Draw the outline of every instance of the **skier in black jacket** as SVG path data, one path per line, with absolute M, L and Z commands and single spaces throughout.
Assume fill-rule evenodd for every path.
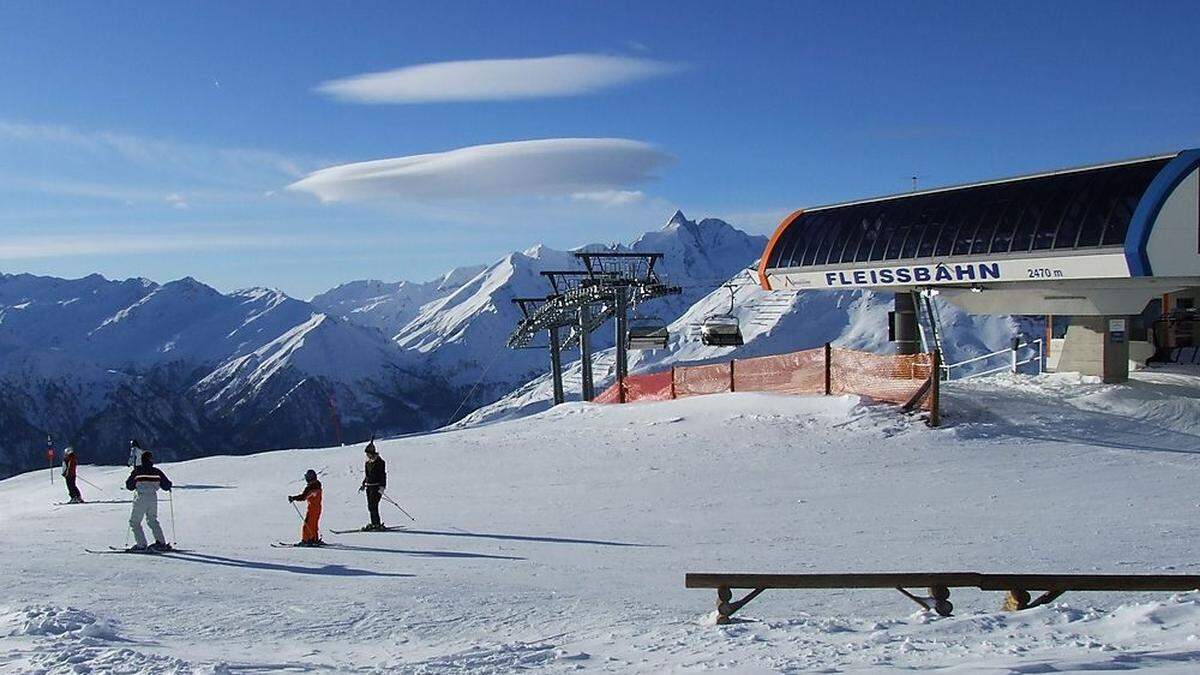
M 360 487 L 360 491 L 365 491 L 371 523 L 363 528 L 364 531 L 381 531 L 386 529 L 380 518 L 378 507 L 386 487 L 386 472 L 384 460 L 378 455 L 373 440 L 366 447 L 365 477 Z

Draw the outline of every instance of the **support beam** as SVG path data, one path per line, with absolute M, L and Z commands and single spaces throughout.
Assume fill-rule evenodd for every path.
M 625 403 L 624 383 L 628 373 L 628 359 L 626 339 L 627 335 L 628 286 L 621 285 L 615 289 L 615 319 L 616 375 L 619 386 L 619 402 Z
M 548 330 L 550 339 L 550 348 L 553 388 L 554 404 L 557 405 L 565 402 L 562 373 L 561 354 L 561 345 L 558 327 L 553 327 Z
M 591 306 L 585 303 L 579 306 L 579 339 L 581 355 L 581 398 L 586 401 L 593 400 L 595 396 L 590 335 Z
M 892 314 L 893 326 L 893 339 L 896 344 L 898 354 L 917 354 L 920 350 L 916 306 L 912 292 L 896 292 L 894 296 L 894 310 Z

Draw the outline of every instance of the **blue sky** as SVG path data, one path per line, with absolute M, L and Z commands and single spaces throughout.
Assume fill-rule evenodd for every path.
M 72 276 L 149 277 L 161 281 L 191 275 L 224 290 L 265 284 L 304 297 L 357 277 L 424 280 L 454 266 L 486 262 L 539 242 L 562 248 L 593 241 L 621 241 L 658 226 L 678 207 L 693 217 L 716 215 L 752 232 L 767 232 L 792 208 L 906 190 L 913 174 L 933 186 L 1200 146 L 1200 98 L 1193 45 L 1200 14 L 1198 3 L 809 3 L 797 2 L 241 3 L 70 3 L 15 1 L 0 8 L 0 270 Z M 458 153 L 319 173 L 292 190 L 287 187 L 327 167 L 464 149 Z M 542 139 L 620 139 L 526 144 Z

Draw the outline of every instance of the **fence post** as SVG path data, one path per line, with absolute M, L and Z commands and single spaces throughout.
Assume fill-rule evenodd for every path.
M 827 341 L 824 346 L 824 393 L 826 396 L 831 395 L 831 344 Z
M 931 363 L 930 384 L 931 408 L 930 406 L 929 426 L 936 427 L 940 425 L 940 382 L 941 356 L 940 349 L 935 348 L 932 353 Z
M 675 379 L 676 369 L 673 364 L 670 371 L 671 375 L 670 392 L 670 396 L 672 400 L 676 400 L 676 392 Z
M 1015 375 L 1018 371 L 1018 355 L 1021 345 L 1020 336 L 1014 336 L 1011 340 L 1011 372 Z
M 736 391 L 735 386 L 734 376 L 735 368 L 735 360 L 730 359 L 730 372 L 729 391 L 732 392 Z

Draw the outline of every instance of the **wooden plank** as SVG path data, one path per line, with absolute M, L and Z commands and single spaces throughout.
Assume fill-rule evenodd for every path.
M 980 588 L 984 590 L 1011 590 L 1015 589 L 1053 591 L 1175 591 L 1180 592 L 1200 589 L 1200 575 L 1118 574 L 1107 575 L 1077 574 L 982 574 Z
M 688 573 L 685 577 L 686 588 L 728 588 L 751 589 L 761 588 L 802 589 L 928 587 L 975 587 L 985 590 L 1098 591 L 1169 591 L 1180 592 L 1200 589 L 1200 575 L 1152 575 L 1123 574 L 1103 575 L 1079 574 L 983 574 L 971 572 L 925 572 L 921 573 L 861 573 L 793 574 L 707 573 Z
M 978 587 L 980 574 L 970 572 L 940 572 L 936 573 L 874 573 L 798 574 L 687 573 L 685 577 L 685 587 L 690 588 L 764 588 L 797 589 L 929 587 L 937 586 L 952 587 Z

